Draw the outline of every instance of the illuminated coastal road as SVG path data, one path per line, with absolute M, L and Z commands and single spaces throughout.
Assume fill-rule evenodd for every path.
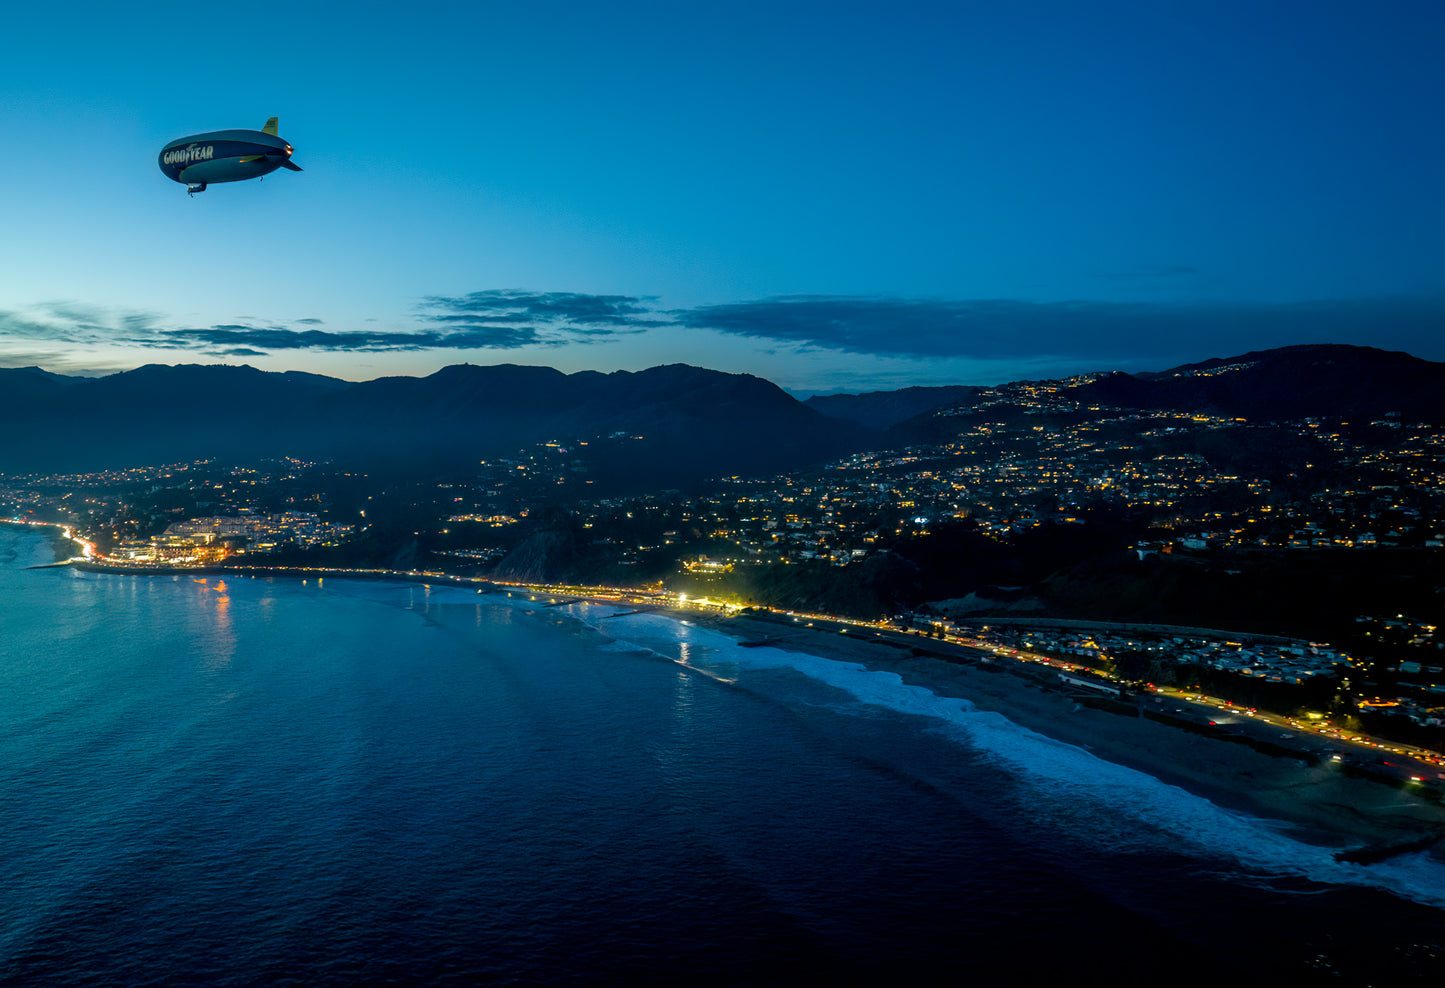
M 1368 768 L 1371 773 L 1389 777 L 1405 783 L 1445 779 L 1445 760 L 1439 753 L 1392 741 L 1379 739 L 1329 726 L 1240 706 L 1226 701 L 1192 692 L 1152 686 L 1152 694 L 1146 702 L 1160 712 L 1186 711 L 1234 734 L 1294 750 L 1306 749 Z
M 1407 785 L 1445 781 L 1445 758 L 1440 753 L 1400 743 L 1339 730 L 1331 726 L 1263 712 L 1194 692 L 1150 685 L 1149 692 L 1136 698 L 1145 710 L 1221 729 L 1221 733 L 1297 752 L 1303 756 L 1327 757 Z M 1075 677 L 1087 678 L 1103 686 L 1119 685 L 1099 670 L 1043 655 L 967 638 L 947 636 L 941 639 L 923 638 L 928 642 L 966 648 L 987 656 L 1050 667 Z M 920 635 L 894 631 L 884 624 L 851 622 L 834 617 L 814 614 L 789 614 L 793 622 L 820 630 L 880 638 L 917 648 Z M 776 616 L 789 612 L 773 611 Z
M 1214 728 L 1224 734 L 1297 752 L 1302 756 L 1325 757 L 1404 785 L 1445 782 L 1445 756 L 1437 752 L 1340 730 L 1328 724 L 1283 717 L 1193 692 L 1149 685 L 1148 693 L 1135 698 L 1143 710 Z M 622 587 L 521 584 L 454 575 L 438 571 L 282 566 L 203 567 L 168 565 L 135 565 L 97 555 L 94 545 L 66 526 L 46 525 L 60 530 L 64 537 L 81 546 L 82 555 L 63 562 L 98 570 L 132 574 L 183 572 L 209 572 L 259 576 L 315 576 L 389 578 L 424 583 L 434 581 L 448 585 L 524 595 L 533 600 L 548 598 L 554 603 L 583 600 L 606 604 L 737 616 L 742 606 L 683 594 Z M 761 643 L 781 643 L 789 637 L 788 626 L 886 641 L 902 647 L 917 648 L 926 643 L 974 652 L 981 661 L 1041 665 L 1095 686 L 1101 693 L 1118 684 L 1099 670 L 1023 650 L 955 636 L 936 638 L 898 630 L 891 624 L 847 620 L 836 616 L 752 607 L 752 614 L 777 626 L 778 634 L 764 636 Z M 39 527 L 40 523 L 14 521 Z

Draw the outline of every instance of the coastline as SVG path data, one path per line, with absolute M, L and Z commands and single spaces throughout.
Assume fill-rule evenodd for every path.
M 1139 715 L 1083 703 L 1052 685 L 1047 677 L 1005 667 L 964 646 L 924 638 L 914 650 L 879 638 L 851 637 L 825 629 L 790 627 L 746 616 L 706 615 L 663 609 L 667 617 L 702 624 L 742 641 L 776 639 L 772 647 L 863 665 L 870 670 L 896 673 L 905 684 L 922 687 L 940 696 L 960 698 L 1046 737 L 1084 749 L 1100 759 L 1135 770 L 1234 811 L 1287 824 L 1295 836 L 1308 843 L 1340 850 L 1395 843 L 1445 830 L 1445 806 L 1386 783 L 1348 773 L 1336 765 L 1305 760 L 1305 756 L 1284 751 L 1276 754 Z M 1445 861 L 1444 841 L 1427 852 Z
M 804 626 L 765 617 L 693 610 L 648 603 L 640 608 L 677 620 L 705 626 L 736 639 L 860 665 L 898 675 L 904 683 L 944 696 L 965 699 L 981 710 L 997 713 L 1022 727 L 1188 791 L 1226 809 L 1285 823 L 1300 840 L 1339 851 L 1395 843 L 1445 831 L 1445 806 L 1405 790 L 1284 749 L 1268 752 L 1249 744 L 1206 735 L 1146 717 L 1120 705 L 1085 703 L 1061 690 L 1051 676 L 1018 663 L 1002 662 L 964 645 L 923 638 L 914 641 L 866 634 L 841 634 L 827 627 Z M 568 594 L 536 587 L 501 584 L 432 572 L 362 571 L 292 567 L 134 567 L 84 561 L 66 563 L 90 571 L 128 575 L 223 574 L 254 577 L 372 579 L 454 586 L 488 592 L 521 592 L 612 607 L 629 607 L 624 600 Z M 1444 840 L 1426 852 L 1445 861 Z
M 55 557 L 54 562 L 42 566 L 70 566 L 77 557 L 73 554 L 66 555 L 66 547 L 79 546 L 84 551 L 86 543 L 73 534 L 73 529 L 63 523 L 18 520 L 11 518 L 0 518 L 0 524 L 30 530 L 45 529 Z

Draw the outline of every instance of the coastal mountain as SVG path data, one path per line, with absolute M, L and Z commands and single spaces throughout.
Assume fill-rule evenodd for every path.
M 1197 412 L 1260 421 L 1278 421 L 1311 417 L 1359 417 L 1374 419 L 1391 415 L 1407 421 L 1445 422 L 1445 364 L 1427 361 L 1402 352 L 1339 344 L 1293 346 L 1204 361 L 1157 372 L 1103 374 L 1068 389 L 1068 397 L 1081 404 L 1148 410 Z M 902 443 L 936 437 L 936 413 L 961 414 L 986 404 L 994 416 L 1009 414 L 999 403 L 1023 398 L 1036 383 L 1027 381 L 996 387 L 917 387 L 871 393 L 812 396 L 805 404 L 818 412 L 875 429 L 894 430 L 892 440 Z M 1018 414 L 1026 412 L 1027 400 L 1020 400 Z
M 674 364 L 637 372 L 565 374 L 547 367 L 455 365 L 423 378 L 391 377 L 356 383 L 310 374 L 265 372 L 246 366 L 199 365 L 151 365 L 97 379 L 65 378 L 24 369 L 0 371 L 0 473 L 86 471 L 207 458 L 236 461 L 283 454 L 369 470 L 451 470 L 540 442 L 612 439 L 606 458 L 594 464 L 592 478 L 597 489 L 645 485 L 675 486 L 709 475 L 782 470 L 852 450 L 868 433 L 860 427 L 823 416 L 763 379 Z
M 1193 411 L 1258 420 L 1284 420 L 1311 417 L 1351 417 L 1380 418 L 1392 414 L 1409 421 L 1445 422 L 1445 364 L 1427 361 L 1402 352 L 1347 345 L 1302 345 L 1215 359 L 1155 373 L 1107 375 L 1076 389 L 1073 395 L 1081 401 L 1130 408 Z
M 957 415 L 986 407 L 988 416 L 1029 415 L 1029 381 L 992 388 L 912 388 L 891 392 L 813 397 L 803 404 L 763 378 L 676 364 L 637 371 L 563 373 L 550 367 L 452 365 L 424 378 L 388 377 L 356 383 L 300 372 L 272 373 L 242 365 L 150 365 L 100 378 L 69 378 L 31 367 L 0 371 L 0 473 L 86 471 L 212 458 L 237 461 L 286 455 L 362 470 L 447 471 L 542 442 L 590 443 L 579 455 L 594 491 L 680 486 L 708 476 L 774 472 L 820 462 L 846 452 L 921 441 L 957 430 Z M 1147 374 L 1112 373 L 1069 388 L 1068 397 L 1080 405 L 1199 412 L 1264 421 L 1308 417 L 1399 417 L 1407 421 L 1445 422 L 1445 365 L 1365 346 L 1313 345 L 1247 353 Z
M 952 386 L 924 387 L 918 386 L 898 390 L 851 394 L 815 395 L 804 401 L 807 406 L 824 414 L 875 429 L 885 429 L 938 407 L 955 405 L 972 400 L 984 389 L 970 386 Z
M 1263 423 L 1309 418 L 1374 420 L 1388 418 L 1409 422 L 1445 423 L 1445 363 L 1430 362 L 1405 353 L 1361 346 L 1325 344 L 1294 346 L 1213 359 L 1157 372 L 1100 374 L 1082 382 L 1018 382 L 982 389 L 958 402 L 937 406 L 887 428 L 887 445 L 943 441 L 971 417 L 1001 422 L 1019 422 L 1036 412 L 1038 387 L 1077 406 L 1206 414 Z

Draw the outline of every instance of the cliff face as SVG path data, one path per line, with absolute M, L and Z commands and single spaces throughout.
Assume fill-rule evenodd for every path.
M 575 534 L 569 531 L 549 530 L 532 535 L 506 555 L 490 575 L 499 580 L 529 583 L 549 583 L 563 581 L 573 576 L 582 558 L 582 549 Z

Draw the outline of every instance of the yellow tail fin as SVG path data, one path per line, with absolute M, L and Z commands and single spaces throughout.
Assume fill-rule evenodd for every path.
M 278 117 L 270 117 L 263 128 L 264 133 L 274 136 L 278 136 Z

